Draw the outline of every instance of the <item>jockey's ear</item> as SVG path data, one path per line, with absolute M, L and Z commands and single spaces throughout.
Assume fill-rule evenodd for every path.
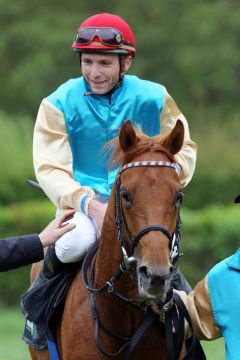
M 184 126 L 181 120 L 177 120 L 175 127 L 172 130 L 166 137 L 163 142 L 163 146 L 167 148 L 167 150 L 169 150 L 172 155 L 174 155 L 180 151 L 183 145 L 184 139 Z
M 119 137 L 119 142 L 121 149 L 125 151 L 136 144 L 137 142 L 137 138 L 136 133 L 132 125 L 130 120 L 126 120 L 124 124 L 122 126 L 120 130 Z
M 131 66 L 132 62 L 132 58 L 131 56 L 127 56 L 125 59 L 124 64 L 124 73 L 126 73 L 129 69 Z

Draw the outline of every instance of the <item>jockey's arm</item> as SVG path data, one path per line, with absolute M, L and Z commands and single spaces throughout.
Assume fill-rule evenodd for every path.
M 39 110 L 34 130 L 33 143 L 33 159 L 36 177 L 40 185 L 46 194 L 57 207 L 61 209 L 74 209 L 79 212 L 80 206 L 83 197 L 87 196 L 91 198 L 95 198 L 95 193 L 91 188 L 82 186 L 73 179 L 72 164 L 72 154 L 68 136 L 65 124 L 64 114 L 45 99 L 41 104 Z
M 165 134 L 171 131 L 175 125 L 178 119 L 181 120 L 184 126 L 184 143 L 182 149 L 175 156 L 176 161 L 180 165 L 181 169 L 180 177 L 181 185 L 185 187 L 190 181 L 194 173 L 195 169 L 196 160 L 197 148 L 196 144 L 191 140 L 190 136 L 188 123 L 186 119 L 177 106 L 173 99 L 168 93 L 165 88 L 165 96 L 164 105 L 161 114 L 160 122 L 161 124 L 160 133 Z

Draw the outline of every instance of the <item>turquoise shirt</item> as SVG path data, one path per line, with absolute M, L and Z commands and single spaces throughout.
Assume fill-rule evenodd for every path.
M 208 274 L 208 284 L 212 309 L 216 326 L 220 328 L 225 341 L 226 360 L 240 360 L 240 248 L 234 255 L 222 261 L 212 268 Z
M 55 92 L 48 96 L 47 100 L 64 114 L 65 121 L 73 156 L 73 169 L 74 179 L 79 182 L 82 186 L 87 186 L 93 189 L 104 197 L 109 198 L 117 170 L 116 168 L 109 170 L 108 165 L 109 156 L 103 156 L 102 150 L 104 145 L 118 135 L 118 130 L 127 118 L 132 122 L 134 126 L 140 125 L 144 133 L 150 136 L 156 135 L 160 133 L 160 114 L 163 107 L 164 99 L 164 87 L 159 84 L 144 80 L 142 80 L 135 76 L 125 76 L 121 86 L 114 91 L 112 95 L 98 95 L 90 93 L 88 85 L 82 77 L 69 80 L 58 88 Z

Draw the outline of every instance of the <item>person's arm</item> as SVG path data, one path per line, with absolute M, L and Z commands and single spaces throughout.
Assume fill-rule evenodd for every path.
M 195 286 L 194 290 L 187 294 L 183 291 L 173 290 L 180 295 L 189 313 L 192 320 L 194 330 L 196 335 L 199 340 L 212 340 L 221 337 L 221 332 L 219 328 L 215 324 L 214 317 L 210 301 L 208 286 L 208 280 L 207 276 L 202 280 Z
M 40 185 L 46 194 L 57 207 L 61 209 L 74 209 L 80 212 L 82 199 L 87 198 L 89 200 L 95 197 L 95 193 L 91 188 L 82 186 L 73 179 L 72 161 L 72 154 L 68 136 L 66 129 L 64 115 L 61 111 L 52 105 L 49 101 L 45 99 L 41 102 L 34 130 L 33 143 L 33 160 L 36 177 Z M 88 205 L 86 201 L 83 206 Z
M 37 234 L 28 235 L 13 237 L 0 240 L 0 272 L 5 271 L 36 262 L 42 259 L 44 255 L 42 245 L 38 235 Z
M 44 256 L 43 248 L 53 243 L 59 239 L 62 235 L 76 227 L 75 224 L 70 224 L 66 222 L 74 215 L 74 210 L 71 211 L 68 211 L 52 221 L 48 225 L 39 235 L 37 234 L 13 237 L 1 240 L 0 241 L 0 271 L 5 271 L 30 264 L 41 260 Z
M 181 168 L 180 178 L 182 186 L 186 186 L 190 181 L 194 173 L 195 169 L 196 161 L 197 147 L 195 143 L 191 140 L 190 136 L 188 123 L 186 119 L 177 106 L 173 99 L 165 89 L 165 96 L 164 105 L 160 117 L 160 121 L 161 125 L 160 132 L 161 134 L 165 134 L 171 131 L 175 125 L 178 119 L 181 120 L 184 126 L 184 143 L 182 148 L 179 153 L 175 155 L 175 159 Z

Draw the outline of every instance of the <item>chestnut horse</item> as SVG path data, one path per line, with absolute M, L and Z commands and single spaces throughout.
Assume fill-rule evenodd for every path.
M 179 176 L 179 168 L 173 157 L 182 148 L 184 136 L 184 127 L 179 119 L 169 135 L 150 137 L 133 129 L 130 121 L 126 121 L 121 128 L 113 155 L 114 165 L 121 165 L 109 200 L 98 248 L 86 257 L 84 266 L 77 274 L 71 285 L 66 298 L 63 313 L 57 327 L 56 335 L 58 350 L 62 360 L 88 360 L 92 359 L 103 360 L 112 355 L 117 360 L 127 359 L 138 360 L 167 359 L 167 351 L 164 326 L 159 320 L 152 320 L 154 314 L 151 309 L 165 303 L 176 268 L 175 254 L 178 258 L 178 250 L 174 244 L 174 234 L 179 222 L 179 212 L 182 199 L 182 192 Z M 147 317 L 150 324 L 144 324 Z

